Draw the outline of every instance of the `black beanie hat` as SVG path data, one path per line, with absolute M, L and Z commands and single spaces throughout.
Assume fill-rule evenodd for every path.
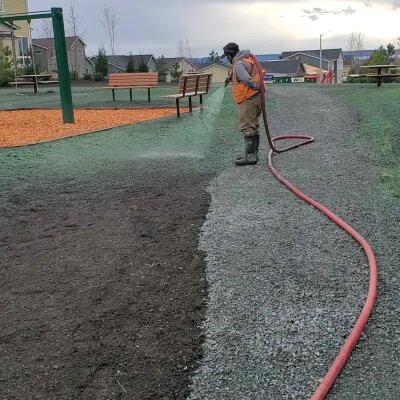
M 238 44 L 231 42 L 229 43 L 223 47 L 225 57 L 229 55 L 233 57 L 239 52 L 239 48 Z

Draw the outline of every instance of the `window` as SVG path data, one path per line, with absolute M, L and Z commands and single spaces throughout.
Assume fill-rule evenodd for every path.
M 51 49 L 51 58 L 56 58 L 56 53 L 55 49 Z
M 41 55 L 42 54 L 42 50 L 35 50 L 35 54 Z
M 0 12 L 4 12 L 4 0 L 0 0 Z
M 78 53 L 77 51 L 78 54 L 83 54 L 83 50 L 82 49 L 78 49 Z

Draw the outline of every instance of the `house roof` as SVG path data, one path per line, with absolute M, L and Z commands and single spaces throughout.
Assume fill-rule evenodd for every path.
M 32 43 L 39 46 L 43 48 L 54 48 L 55 46 L 54 42 L 54 38 L 39 38 L 37 39 L 32 39 Z M 66 37 L 66 45 L 68 49 L 72 47 L 74 43 L 78 40 L 80 40 L 85 47 L 86 45 L 83 41 L 79 36 L 72 36 L 70 37 Z
M 256 55 L 256 59 L 257 58 L 259 62 L 271 61 L 275 60 L 279 60 L 281 55 L 280 53 L 278 54 L 266 54 Z
M 129 60 L 132 56 L 135 68 L 139 67 L 139 66 L 142 61 L 147 65 L 149 64 L 152 59 L 154 59 L 154 57 L 151 53 L 147 55 L 107 55 L 107 59 L 109 64 L 114 66 L 115 67 L 124 71 L 125 71 Z M 97 56 L 90 57 L 91 62 L 96 62 Z
M 353 64 L 355 59 L 353 55 L 345 55 L 344 58 L 344 65 L 349 65 Z
M 214 62 L 209 62 L 211 63 L 201 63 L 197 64 L 198 69 L 199 67 L 199 72 L 214 66 L 218 68 L 221 68 L 227 71 L 230 69 L 230 66 L 226 64 Z
M 183 57 L 168 58 L 164 57 L 165 61 L 168 68 L 172 68 L 174 66 L 184 60 L 190 64 L 194 67 L 197 67 L 196 63 L 187 58 Z
M 304 69 L 300 60 L 292 59 L 287 60 L 278 60 L 261 62 L 262 67 L 265 69 L 267 74 L 271 73 L 290 74 L 297 74 L 301 68 L 301 72 L 304 72 Z
M 288 51 L 282 52 L 281 57 L 281 59 L 285 59 L 293 56 L 297 54 L 303 54 L 319 58 L 320 56 L 320 50 L 301 50 L 297 51 Z M 339 49 L 324 49 L 321 51 L 322 57 L 325 60 L 335 60 L 339 59 L 340 54 L 343 54 L 342 49 L 338 48 Z
M 343 51 L 343 53 L 345 56 L 350 55 L 354 56 L 354 58 L 368 58 L 372 54 L 374 50 L 356 50 L 352 51 Z
M 312 76 L 319 76 L 319 75 L 321 71 L 324 73 L 328 72 L 328 71 L 322 68 L 320 71 L 319 67 L 315 67 L 315 66 L 304 63 L 303 64 L 305 70 L 305 74 L 311 77 Z
M 0 34 L 10 34 L 12 30 L 12 28 L 15 30 L 19 30 L 21 29 L 18 25 L 14 24 L 9 23 L 11 22 L 5 21 L 0 21 Z

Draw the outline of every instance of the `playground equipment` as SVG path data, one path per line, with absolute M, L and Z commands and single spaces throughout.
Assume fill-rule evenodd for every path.
M 324 74 L 324 76 L 321 82 L 322 83 L 329 83 L 329 84 L 333 82 L 333 73 L 330 69 L 330 71 L 327 72 L 329 73 Z
M 44 11 L 32 12 L 25 14 L 12 14 L 0 16 L 0 22 L 7 22 L 11 24 L 12 28 L 11 32 L 12 38 L 13 53 L 15 70 L 17 69 L 17 65 L 14 36 L 14 21 L 26 21 L 30 24 L 32 19 L 40 19 L 51 18 L 53 26 L 56 55 L 60 92 L 63 120 L 64 123 L 74 123 L 74 118 L 71 87 L 66 45 L 64 23 L 62 8 L 51 8 L 51 11 Z M 34 58 L 34 52 L 31 49 L 33 65 L 35 65 Z

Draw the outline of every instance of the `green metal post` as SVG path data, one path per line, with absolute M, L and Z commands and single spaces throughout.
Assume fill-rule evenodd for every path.
M 74 117 L 69 69 L 68 64 L 63 15 L 62 8 L 51 8 L 51 12 L 53 25 L 55 45 L 57 65 L 58 76 L 60 91 L 61 103 L 64 123 L 74 123 Z

